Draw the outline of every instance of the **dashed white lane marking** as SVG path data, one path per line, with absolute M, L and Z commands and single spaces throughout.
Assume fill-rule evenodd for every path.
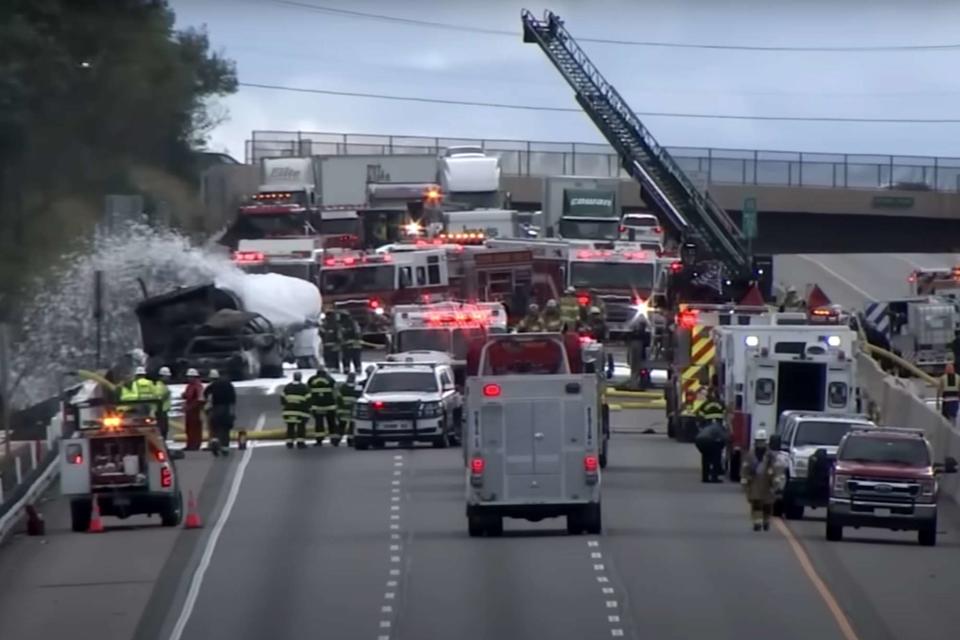
M 384 602 L 380 609 L 381 617 L 379 624 L 381 631 L 392 627 L 394 612 L 393 602 L 396 598 L 396 591 L 401 573 L 400 568 L 389 568 L 389 578 L 386 582 L 387 589 L 384 593 Z M 399 529 L 400 509 L 400 504 L 390 504 L 390 538 L 389 551 L 391 552 L 390 563 L 392 567 L 400 564 L 402 560 Z M 395 470 L 391 482 L 391 503 L 401 503 L 400 492 L 403 462 L 403 454 L 398 454 L 393 456 Z M 377 640 L 390 640 L 390 635 L 377 635 Z
M 615 588 L 609 585 L 610 581 L 608 577 L 602 574 L 606 568 L 604 564 L 593 564 L 594 570 L 602 573 L 596 576 L 596 580 L 601 586 L 601 591 L 604 597 L 605 608 L 609 610 L 614 609 L 619 609 L 620 605 L 619 601 L 613 598 L 615 595 Z M 620 615 L 614 614 L 608 614 L 607 618 L 610 628 L 610 633 L 611 637 L 625 637 L 625 632 L 621 626 L 621 619 Z M 599 549 L 599 541 L 595 540 L 587 540 L 587 547 L 591 550 L 589 554 L 591 559 L 595 561 L 603 557 L 602 553 Z
M 199 596 L 205 574 L 210 564 L 215 548 L 236 501 L 245 472 L 257 443 L 253 441 L 248 448 L 244 451 L 233 477 L 227 497 L 209 537 L 206 542 L 202 556 L 194 573 L 182 608 L 170 636 L 170 640 L 180 640 L 183 634 Z M 266 414 L 261 412 L 256 422 L 255 431 L 262 430 L 266 420 Z

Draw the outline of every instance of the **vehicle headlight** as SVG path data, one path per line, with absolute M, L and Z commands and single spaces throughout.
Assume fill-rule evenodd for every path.
M 360 419 L 369 419 L 371 414 L 370 413 L 370 407 L 369 403 L 363 402 L 359 402 L 354 405 L 354 417 Z
M 833 481 L 833 495 L 840 497 L 849 495 L 848 488 L 848 483 L 852 477 L 845 474 L 835 474 Z
M 797 478 L 802 478 L 807 476 L 809 464 L 809 460 L 805 458 L 799 458 L 795 460 L 794 468 L 794 472 Z
M 435 402 L 424 402 L 420 404 L 419 411 L 419 416 L 423 418 L 434 418 L 440 416 L 443 411 L 442 403 L 434 401 Z
M 921 481 L 920 485 L 922 497 L 934 499 L 938 491 L 938 484 L 936 479 L 926 479 Z

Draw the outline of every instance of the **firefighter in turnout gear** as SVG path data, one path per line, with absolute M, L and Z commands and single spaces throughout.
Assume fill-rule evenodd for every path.
M 604 319 L 602 309 L 597 306 L 590 307 L 587 325 L 593 339 L 599 342 L 605 342 L 607 338 L 607 326 Z
M 568 287 L 559 302 L 560 312 L 561 318 L 564 324 L 565 331 L 572 331 L 576 329 L 580 319 L 580 304 L 574 287 Z
M 517 324 L 514 331 L 517 333 L 538 332 L 542 332 L 544 328 L 542 320 L 540 316 L 538 305 L 534 303 L 529 305 L 526 316 Z
M 564 323 L 559 306 L 556 300 L 550 299 L 547 303 L 543 315 L 543 322 L 544 330 L 548 332 L 562 332 L 564 327 Z
M 325 367 L 330 370 L 340 371 L 340 365 L 341 341 L 340 329 L 337 312 L 331 309 L 326 312 L 324 316 L 322 331 L 323 353 L 323 359 Z
M 715 388 L 710 388 L 708 398 L 698 410 L 697 415 L 702 422 L 700 430 L 695 440 L 695 445 L 701 455 L 701 470 L 702 482 L 719 482 L 722 474 L 722 454 L 728 440 L 728 435 L 724 425 L 725 409 Z
M 308 381 L 310 392 L 310 406 L 315 422 L 316 439 L 315 446 L 322 446 L 323 440 L 327 435 L 337 433 L 337 402 L 335 394 L 336 384 L 326 367 L 321 365 L 316 372 Z
M 306 424 L 310 418 L 310 402 L 311 396 L 309 387 L 302 382 L 302 376 L 301 372 L 294 372 L 292 381 L 283 388 L 281 399 L 282 405 L 282 417 L 286 425 L 286 448 L 293 448 L 295 441 L 297 448 L 306 448 L 305 438 Z
M 339 445 L 341 437 L 346 437 L 349 445 L 353 434 L 353 413 L 356 402 L 360 395 L 356 382 L 356 373 L 350 372 L 347 376 L 346 381 L 337 385 L 337 411 L 339 422 L 337 435 L 331 439 L 334 446 Z
M 345 315 L 339 319 L 341 356 L 343 372 L 350 373 L 352 364 L 353 371 L 359 373 L 361 366 L 361 359 L 362 337 L 359 325 L 356 320 L 351 317 Z
M 750 511 L 754 531 L 769 530 L 771 516 L 773 505 L 784 482 L 783 471 L 778 461 L 777 452 L 770 447 L 767 432 L 763 429 L 759 429 L 754 436 L 754 445 L 744 457 L 741 473 L 741 483 L 745 487 L 747 499 L 750 505 Z

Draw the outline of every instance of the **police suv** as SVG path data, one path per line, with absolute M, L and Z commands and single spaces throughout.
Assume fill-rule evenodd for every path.
M 411 356 L 399 361 L 377 363 L 368 375 L 363 391 L 354 408 L 354 448 L 361 450 L 373 447 L 381 447 L 388 442 L 404 443 L 429 442 L 435 447 L 442 448 L 459 443 L 461 438 L 462 395 L 455 388 L 453 373 L 449 358 L 437 353 L 435 361 L 427 361 Z

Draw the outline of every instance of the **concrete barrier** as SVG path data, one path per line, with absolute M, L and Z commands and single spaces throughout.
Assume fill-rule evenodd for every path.
M 960 459 L 960 430 L 940 415 L 936 407 L 928 404 L 923 396 L 917 396 L 917 382 L 886 375 L 876 361 L 864 352 L 857 355 L 859 380 L 862 398 L 875 404 L 882 425 L 923 429 L 934 450 L 935 462 L 942 462 L 947 455 Z M 940 477 L 941 494 L 960 502 L 960 474 L 946 474 Z

